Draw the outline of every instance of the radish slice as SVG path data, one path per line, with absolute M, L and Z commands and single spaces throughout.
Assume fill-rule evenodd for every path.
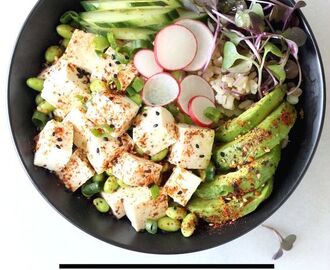
M 209 107 L 214 107 L 215 109 L 215 104 L 211 100 L 206 97 L 202 96 L 194 96 L 189 102 L 189 114 L 191 118 L 197 126 L 198 125 L 204 127 L 209 127 L 212 123 L 212 121 L 205 116 L 204 113 L 205 109 Z
M 214 96 L 214 92 L 210 85 L 201 77 L 196 75 L 189 75 L 182 80 L 180 84 L 180 94 L 178 98 L 178 104 L 182 111 L 186 113 L 187 114 L 189 114 L 188 105 L 189 102 L 192 97 L 199 96 L 204 96 L 208 98 L 209 98 L 213 103 L 215 99 Z
M 206 63 L 209 57 L 212 53 L 214 48 L 213 34 L 205 24 L 199 21 L 194 20 L 190 19 L 184 19 L 175 23 L 181 25 L 185 27 L 193 33 L 196 38 L 198 47 L 196 55 L 193 61 L 189 65 L 184 68 L 184 70 L 189 71 L 196 71 L 202 69 Z
M 140 74 L 147 78 L 148 78 L 154 75 L 163 71 L 163 68 L 158 65 L 155 58 L 154 53 L 152 50 L 145 49 L 141 50 L 140 50 L 135 54 L 134 59 L 134 64 Z
M 154 48 L 156 60 L 160 66 L 167 70 L 179 70 L 184 68 L 190 64 L 193 60 L 197 52 L 197 42 L 195 37 L 193 33 L 184 26 L 174 24 L 166 27 L 163 29 L 156 35 Z
M 174 101 L 178 96 L 180 92 L 180 88 L 178 83 L 176 79 L 168 73 L 163 72 L 155 75 L 151 77 L 146 81 L 142 94 L 142 98 L 145 104 L 151 106 L 163 106 L 168 104 Z

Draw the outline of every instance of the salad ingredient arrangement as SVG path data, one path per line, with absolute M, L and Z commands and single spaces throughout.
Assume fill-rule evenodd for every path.
M 228 0 L 224 1 L 186 0 L 89 0 L 81 2 L 84 12 L 67 11 L 61 18 L 56 30 L 61 38 L 60 44 L 51 46 L 45 51 L 44 68 L 38 76 L 27 79 L 26 84 L 38 93 L 35 98 L 36 108 L 31 119 L 40 132 L 36 137 L 34 165 L 53 171 L 65 187 L 74 192 L 81 192 L 101 214 L 110 213 L 117 219 L 127 217 L 136 231 L 145 231 L 151 234 L 180 231 L 184 237 L 189 237 L 196 232 L 201 233 L 198 224 L 206 222 L 211 226 L 234 221 L 252 212 L 271 195 L 276 171 L 281 158 L 281 149 L 297 119 L 296 105 L 301 95 L 302 72 L 299 62 L 299 47 L 305 44 L 307 37 L 300 27 L 295 12 L 306 4 L 300 0 L 293 8 L 276 0 Z

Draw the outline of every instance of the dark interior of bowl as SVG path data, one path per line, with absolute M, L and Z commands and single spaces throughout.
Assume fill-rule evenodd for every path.
M 207 228 L 199 231 L 191 238 L 186 239 L 178 233 L 151 235 L 147 233 L 136 233 L 127 220 L 118 221 L 103 214 L 98 213 L 90 202 L 81 196 L 78 191 L 75 195 L 65 190 L 63 186 L 59 185 L 56 177 L 43 169 L 33 166 L 33 137 L 37 134 L 31 120 L 34 105 L 34 93 L 25 86 L 26 78 L 37 75 L 40 70 L 45 49 L 50 45 L 58 43 L 58 37 L 55 31 L 60 15 L 67 10 L 80 8 L 79 0 L 41 0 L 32 11 L 23 28 L 13 56 L 9 79 L 9 88 L 8 101 L 10 121 L 13 135 L 20 157 L 34 184 L 43 195 L 60 213 L 74 224 L 86 232 L 109 243 L 129 249 L 149 253 L 184 253 L 202 250 L 220 245 L 241 236 L 258 225 L 266 219 L 283 204 L 299 183 L 308 167 L 316 148 L 321 132 L 325 108 L 325 89 L 322 65 L 318 49 L 310 29 L 303 18 L 302 25 L 309 34 L 308 42 L 300 51 L 304 81 L 303 86 L 304 94 L 300 105 L 304 112 L 304 118 L 299 120 L 291 133 L 289 146 L 283 151 L 282 158 L 275 180 L 273 195 L 253 213 L 229 225 L 216 229 Z

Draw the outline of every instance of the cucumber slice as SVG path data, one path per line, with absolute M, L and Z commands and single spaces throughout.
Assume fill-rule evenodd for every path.
M 178 8 L 177 11 L 179 13 L 179 17 L 175 20 L 177 21 L 183 19 L 192 19 L 199 20 L 207 17 L 207 14 L 203 12 L 198 13 L 181 8 Z
M 169 18 L 175 19 L 172 14 L 174 10 L 171 8 L 164 8 L 160 9 L 147 10 L 141 9 L 128 10 L 106 11 L 94 11 L 84 12 L 80 13 L 81 19 L 89 23 L 91 22 L 99 24 L 110 24 L 122 22 L 133 21 L 142 21 L 154 19 L 156 22 L 152 24 L 157 24 L 157 18 L 162 17 L 167 17 L 166 13 L 169 13 Z M 176 11 L 176 19 L 180 16 Z
M 179 0 L 120 0 L 112 1 L 114 0 L 109 0 L 101 1 L 94 0 L 90 1 L 82 1 L 81 3 L 83 7 L 86 11 L 105 10 L 109 10 L 132 9 L 141 8 L 146 9 L 155 9 L 164 7 L 177 8 L 182 6 Z
M 109 32 L 113 33 L 116 39 L 129 40 L 151 40 L 154 35 L 157 32 L 152 30 L 140 28 L 141 29 L 129 28 L 111 28 L 110 27 Z

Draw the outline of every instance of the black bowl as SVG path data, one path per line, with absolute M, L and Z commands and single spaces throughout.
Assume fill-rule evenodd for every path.
M 43 169 L 33 166 L 33 138 L 37 133 L 31 121 L 31 117 L 34 106 L 34 93 L 25 86 L 26 78 L 37 75 L 40 70 L 45 49 L 51 44 L 56 44 L 58 40 L 55 30 L 61 14 L 67 10 L 80 8 L 79 0 L 40 0 L 27 19 L 19 37 L 13 57 L 9 77 L 8 104 L 10 121 L 12 132 L 19 155 L 27 171 L 36 187 L 46 199 L 53 206 L 65 217 L 71 222 L 84 231 L 108 243 L 128 249 L 142 252 L 164 254 L 174 254 L 198 251 L 218 246 L 234 239 L 246 233 L 260 224 L 276 211 L 288 198 L 299 184 L 311 161 L 316 149 L 322 129 L 325 109 L 325 85 L 324 74 L 320 54 L 313 34 L 305 18 L 301 15 L 302 26 L 307 32 L 309 37 L 306 44 L 300 51 L 304 81 L 303 85 L 304 93 L 300 105 L 304 112 L 304 117 L 298 121 L 291 133 L 291 143 L 283 152 L 283 156 L 275 178 L 274 190 L 272 196 L 253 213 L 229 225 L 216 229 L 207 228 L 196 233 L 193 237 L 186 239 L 178 233 L 151 235 L 147 233 L 136 233 L 127 220 L 118 221 L 97 212 L 89 201 L 77 194 L 73 194 L 65 190 L 63 186 L 58 184 L 57 178 Z

